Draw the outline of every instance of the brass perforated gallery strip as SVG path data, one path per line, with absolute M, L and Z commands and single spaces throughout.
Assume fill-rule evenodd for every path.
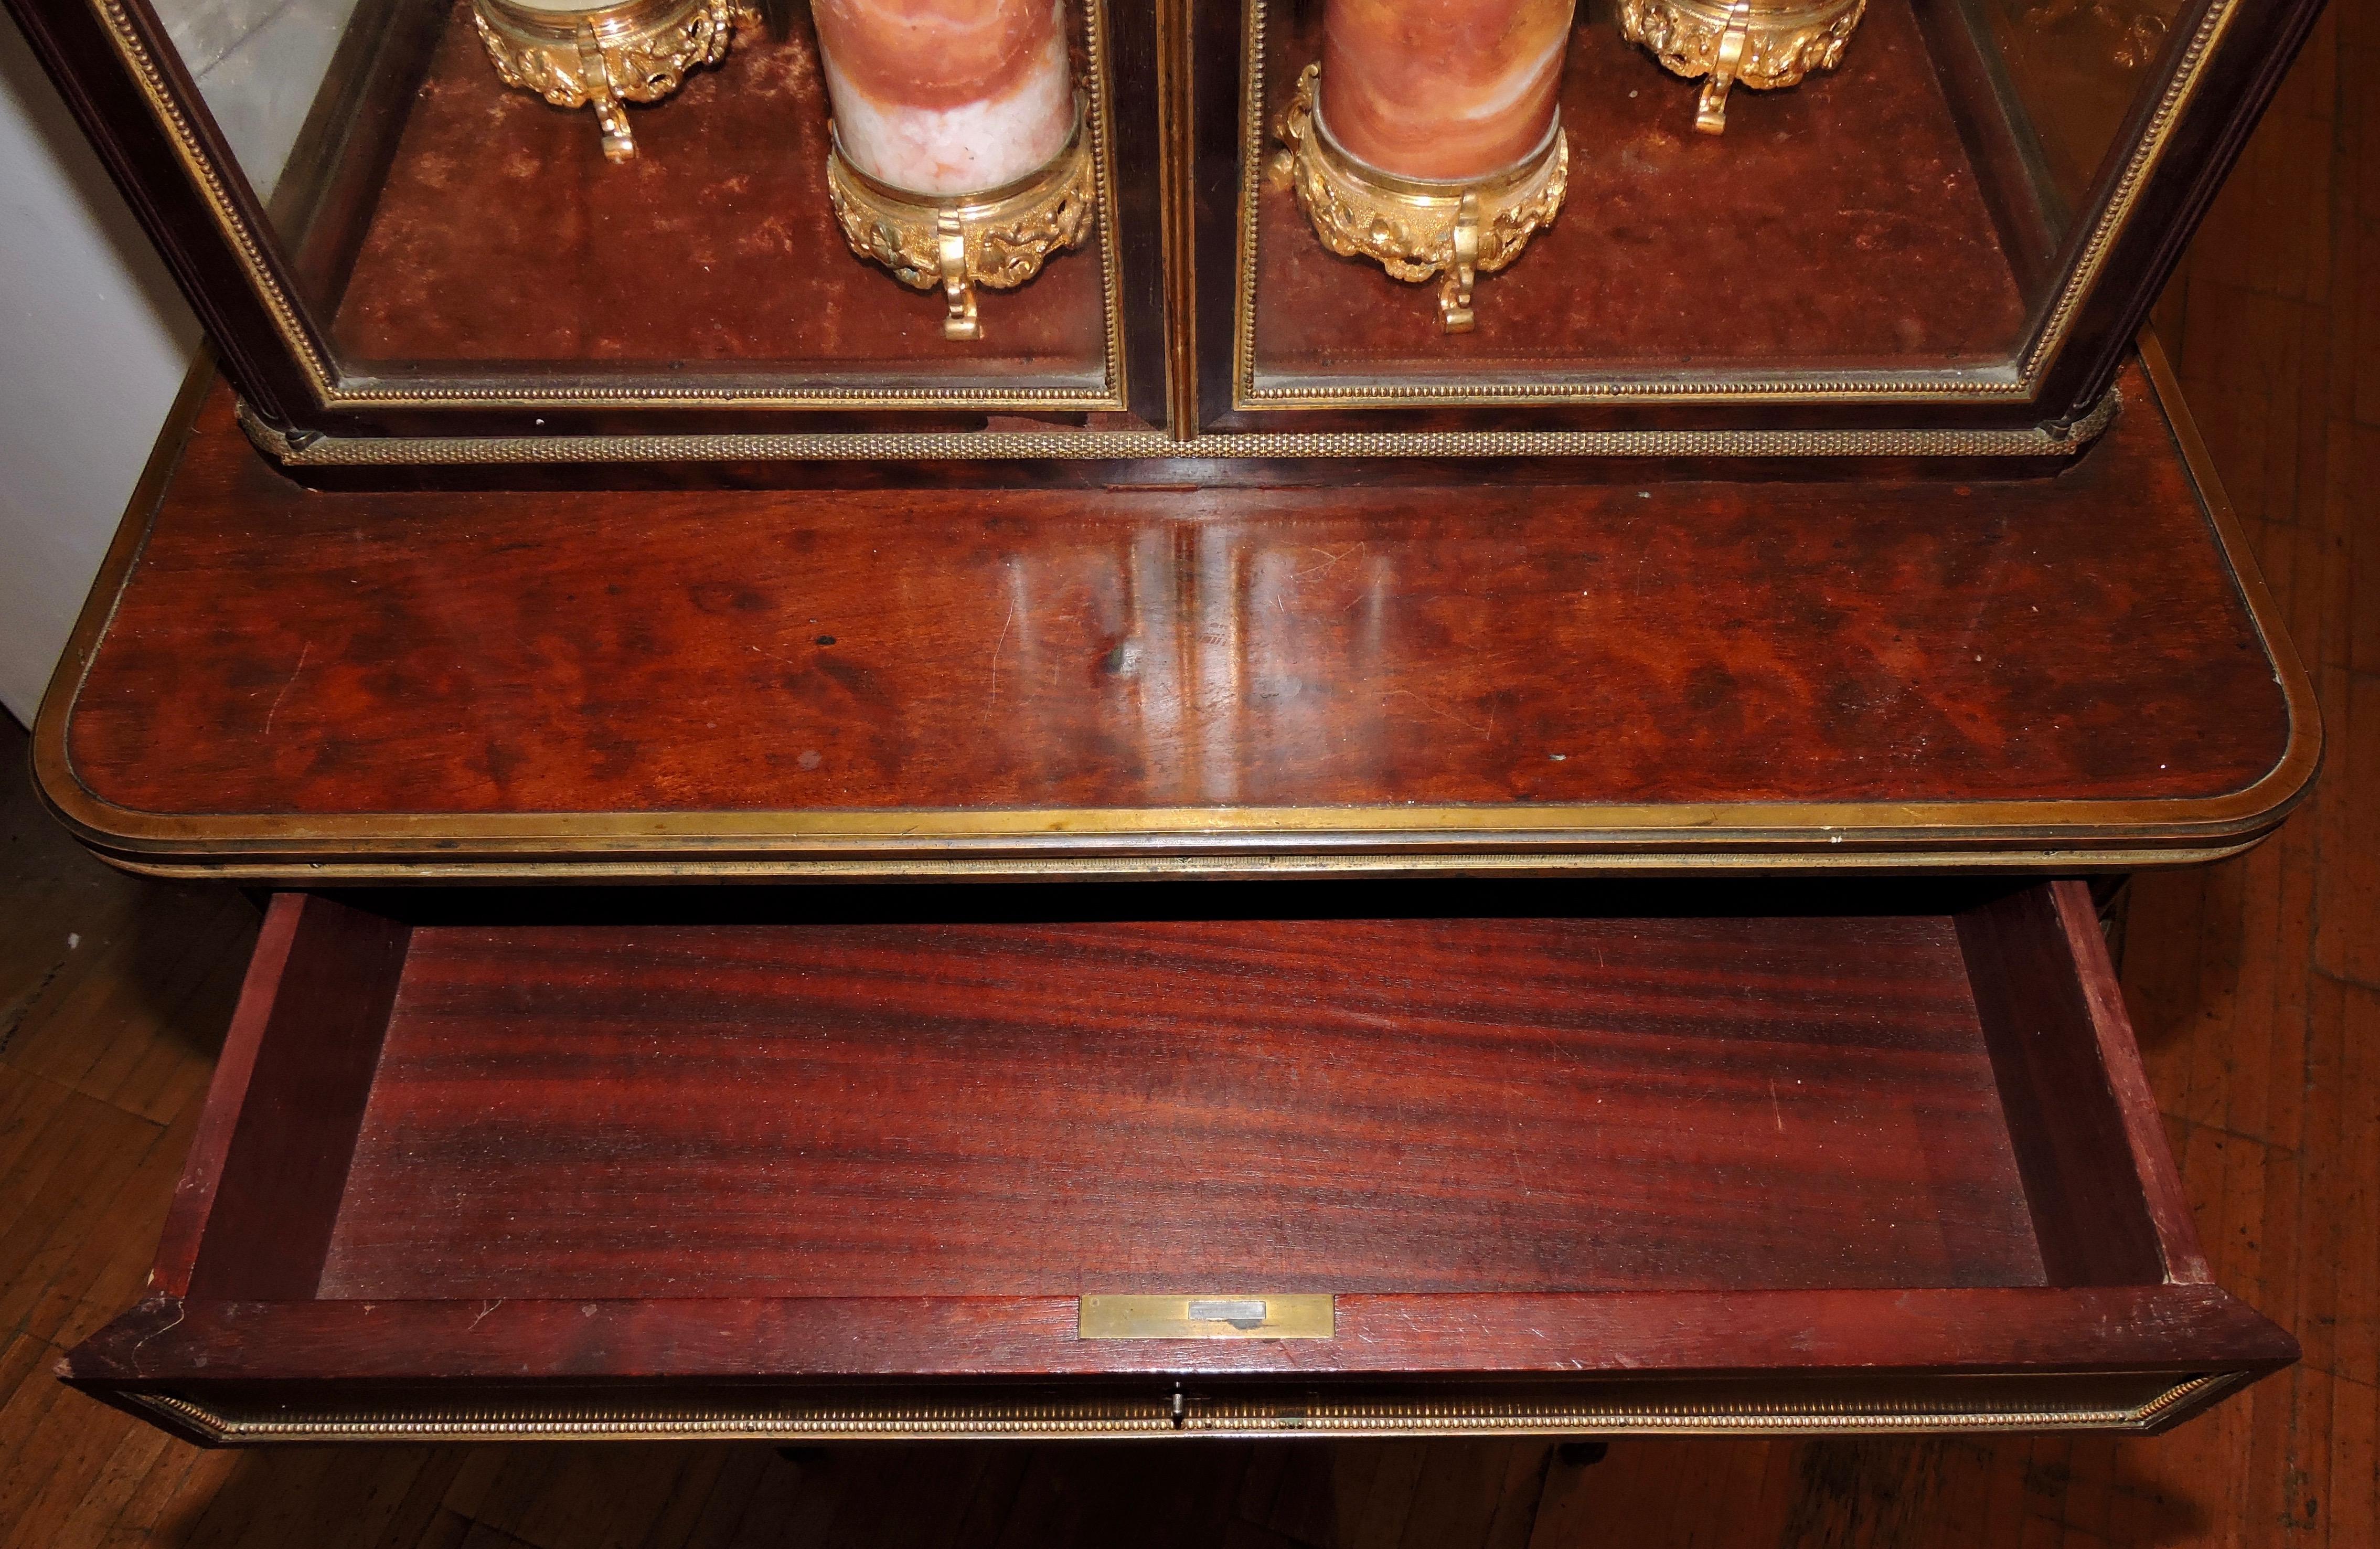
M 2116 418 L 2121 396 L 2112 387 L 2089 416 L 2057 434 L 2046 429 L 1699 430 L 1266 433 L 1204 433 L 1178 441 L 1163 431 L 663 434 L 538 437 L 290 438 L 240 408 L 242 428 L 274 459 L 295 468 L 804 461 L 982 460 L 1097 461 L 1149 458 L 1262 459 L 1621 457 L 1632 458 L 2045 458 L 2070 457 L 2087 446 Z
M 1062 411 L 1119 411 L 1127 408 L 1114 161 L 1107 0 L 1085 0 L 1086 88 L 1090 100 L 1091 146 L 1099 191 L 1099 254 L 1102 268 L 1104 384 L 1097 389 L 907 385 L 892 383 L 787 391 L 749 384 L 438 385 L 430 382 L 391 385 L 343 374 L 330 358 L 272 257 L 271 238 L 260 229 L 233 189 L 242 174 L 217 165 L 159 61 L 152 40 L 125 0 L 88 0 L 107 36 L 204 201 L 237 263 L 324 410 L 423 408 L 517 410 L 728 406 L 764 409 L 911 409 L 942 408 Z
M 1255 352 L 1259 225 L 1267 135 L 1266 0 L 1244 0 L 1240 193 L 1232 376 L 1234 408 L 1252 410 L 1592 404 L 1654 401 L 1669 403 L 2032 401 L 2115 242 L 2131 218 L 2141 194 L 2164 157 L 2174 129 L 2199 90 L 2206 66 L 2240 9 L 2241 0 L 2215 0 L 2204 14 L 2059 288 L 2031 336 L 2003 365 L 1967 370 L 1808 372 L 1719 376 L 1609 374 L 1581 379 L 1436 384 L 1402 381 L 1264 384 Z
M 2013 1402 L 2000 1405 L 1859 1394 L 1854 1382 L 1811 1399 L 1694 1401 L 1670 1390 L 1578 1404 L 1487 1397 L 1380 1401 L 1181 1398 L 1137 1403 L 1097 1402 L 1018 1406 L 930 1403 L 731 1409 L 662 1403 L 442 1404 L 418 1408 L 200 1401 L 173 1394 L 133 1394 L 134 1401 L 217 1444 L 583 1440 L 836 1439 L 841 1440 L 1142 1438 L 1179 1435 L 1438 1436 L 1495 1434 L 1682 1435 L 1877 1433 L 2067 1430 L 2151 1431 L 2205 1405 L 2245 1379 L 2240 1372 L 2177 1377 L 2137 1404 Z

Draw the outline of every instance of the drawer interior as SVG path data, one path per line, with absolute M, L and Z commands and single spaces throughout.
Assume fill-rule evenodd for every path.
M 1938 889 L 1925 909 L 1553 914 L 1561 894 L 1354 899 L 1324 889 L 1296 914 L 1183 918 L 1168 894 L 961 896 L 961 917 L 897 896 L 790 919 L 759 901 L 689 921 L 663 896 L 560 901 L 577 919 L 525 923 L 494 896 L 304 904 L 295 955 L 324 970 L 346 956 L 370 1008 L 349 1029 L 294 1025 L 259 1054 L 261 1096 L 296 1082 L 312 1124 L 246 1124 L 224 1189 L 264 1192 L 299 1148 L 321 1157 L 306 1205 L 307 1250 L 268 1253 L 230 1215 L 209 1232 L 192 1292 L 361 1300 L 540 1297 L 1070 1296 L 1238 1285 L 1344 1292 L 1537 1292 L 2035 1286 L 2162 1274 L 2146 1201 L 2120 1156 L 2105 1159 L 2129 1201 L 2064 1187 L 2058 1153 L 2091 1133 L 2120 1139 L 2113 1092 L 2079 995 L 2061 1010 L 2070 1026 L 2045 1023 L 2041 997 L 2010 994 L 2004 937 L 2062 947 L 2042 890 Z M 2079 1254 L 2081 1210 L 2131 1214 L 2133 1230 Z M 2070 1070 L 2038 1067 L 2022 1046 L 2062 1039 L 2081 1056 Z M 254 1218 L 272 1239 L 286 1240 L 293 1214 L 278 1202 Z M 1469 906 L 1463 913 L 1380 913 L 1379 902 Z
M 1507 1291 L 2043 1284 L 2046 1272 L 1953 921 L 1932 918 L 1123 921 L 1073 924 L 435 925 L 415 931 L 402 970 L 316 1293 L 329 1298 L 1066 1294 L 1245 1284 L 1352 1291 Z
M 202 1440 L 507 1434 L 1044 1434 L 1329 1426 L 1359 1431 L 2168 1423 L 2294 1353 L 2289 1338 L 2207 1281 L 2084 887 L 2071 883 L 1942 882 L 1851 891 L 1630 886 L 1622 913 L 1573 884 L 282 895 L 273 901 L 144 1302 L 70 1355 L 69 1378 Z M 1133 1297 L 1300 1309 L 1307 1332 L 1097 1322 Z

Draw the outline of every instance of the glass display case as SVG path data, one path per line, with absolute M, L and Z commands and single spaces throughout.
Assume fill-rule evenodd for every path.
M 1223 458 L 1402 454 L 2062 454 L 2104 427 L 2119 356 L 2318 8 L 2318 0 L 10 0 L 211 327 L 261 445 L 298 465 L 817 457 Z

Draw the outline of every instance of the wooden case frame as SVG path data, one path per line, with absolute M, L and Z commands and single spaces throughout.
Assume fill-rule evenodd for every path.
M 980 426 L 987 415 L 1042 415 L 1051 426 L 1081 425 L 1088 416 L 1161 422 L 1163 384 L 1158 312 L 1155 115 L 1145 95 L 1116 88 L 1148 73 L 1155 43 L 1141 8 L 1083 0 L 1084 92 L 1101 213 L 1089 244 L 1101 269 L 1104 383 L 1095 387 L 1003 387 L 988 382 L 931 388 L 855 371 L 806 385 L 720 366 L 707 382 L 668 382 L 668 372 L 632 370 L 614 381 L 565 368 L 491 377 L 462 364 L 416 382 L 349 372 L 303 299 L 302 276 L 335 272 L 360 236 L 354 198 L 383 174 L 443 14 L 376 0 L 357 6 L 271 210 L 254 193 L 148 0 L 11 0 L 17 18 L 188 298 L 241 393 L 249 433 L 270 451 L 286 454 L 327 438 L 406 443 L 420 437 L 503 431 L 565 440 L 689 430 L 929 436 Z M 299 231 L 294 245 L 276 236 L 277 215 Z
M 1108 8 L 1112 98 L 1111 302 L 1130 325 L 1114 365 L 1121 422 L 1086 429 L 1077 411 L 1043 415 L 1043 425 L 986 424 L 983 406 L 919 407 L 863 396 L 832 406 L 759 393 L 641 401 L 570 395 L 345 393 L 287 300 L 277 261 L 255 237 L 266 225 L 142 0 L 9 0 L 13 9 L 215 339 L 261 445 L 296 466 L 385 470 L 423 463 L 513 470 L 549 461 L 576 464 L 771 462 L 810 458 L 1020 459 L 1039 463 L 1165 458 L 1172 475 L 1216 480 L 1232 459 L 1329 457 L 2065 456 L 2105 426 L 2121 355 L 2318 13 L 2322 0 L 2204 0 L 2178 44 L 2187 64 L 2163 102 L 2143 105 L 2131 128 L 2131 157 L 2059 299 L 2010 381 L 1973 394 L 1883 383 L 1779 383 L 1763 391 L 1560 392 L 1369 403 L 1361 396 L 1278 406 L 1249 396 L 1241 345 L 1245 32 L 1265 0 L 1193 7 L 1187 0 L 1127 0 Z

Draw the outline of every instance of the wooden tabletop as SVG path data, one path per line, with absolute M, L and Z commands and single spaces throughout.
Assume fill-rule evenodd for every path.
M 299 488 L 249 448 L 222 388 L 210 395 L 161 491 L 136 502 L 41 716 L 34 762 L 51 804 L 95 848 L 139 869 L 266 879 L 1110 873 L 1999 867 L 2047 871 L 2200 860 L 2252 844 L 2303 794 L 2319 755 L 2312 696 L 2209 479 L 2137 364 L 2116 426 L 2060 474 L 1714 482 L 1633 478 L 1538 486 L 319 494 Z

